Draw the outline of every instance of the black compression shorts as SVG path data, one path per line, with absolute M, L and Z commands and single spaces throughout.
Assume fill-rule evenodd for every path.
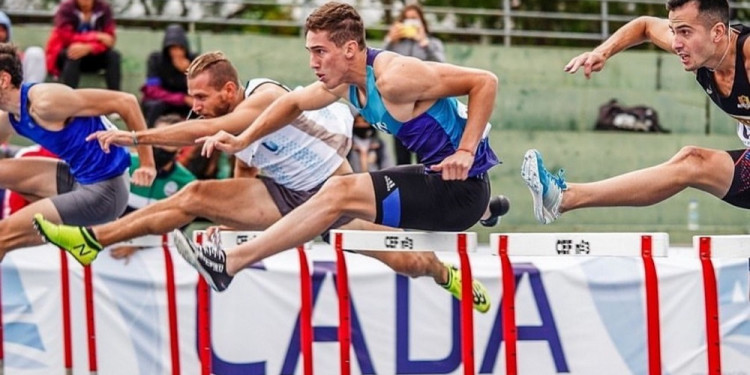
M 490 193 L 489 179 L 486 173 L 460 181 L 444 181 L 439 173 L 425 174 L 424 165 L 409 165 L 386 169 L 370 173 L 374 186 L 377 210 L 375 223 L 401 228 L 434 231 L 463 231 L 475 224 L 487 209 Z
M 735 163 L 734 174 L 733 180 L 729 190 L 722 200 L 735 206 L 747 209 L 750 209 L 750 153 L 750 149 L 745 149 L 743 150 L 737 150 L 727 151 Z

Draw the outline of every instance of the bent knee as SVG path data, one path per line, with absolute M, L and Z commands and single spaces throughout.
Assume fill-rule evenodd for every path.
M 712 161 L 720 151 L 712 150 L 690 145 L 681 148 L 667 163 L 679 166 L 682 170 L 684 176 L 688 178 L 699 175 L 705 174 L 705 170 L 712 167 Z

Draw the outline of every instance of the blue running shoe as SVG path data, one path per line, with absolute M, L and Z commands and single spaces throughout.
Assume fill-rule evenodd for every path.
M 192 266 L 196 269 L 199 273 L 215 291 L 220 292 L 226 289 L 234 278 L 226 273 L 226 255 L 219 244 L 210 239 L 203 245 L 198 245 L 194 243 L 189 239 L 178 229 L 173 231 L 173 235 L 175 246 L 182 257 Z
M 548 224 L 556 220 L 560 215 L 559 209 L 562 199 L 563 191 L 567 189 L 564 177 L 564 171 L 561 169 L 556 175 L 550 174 L 544 166 L 541 154 L 536 149 L 530 149 L 525 154 L 521 170 L 521 174 L 532 195 L 534 207 L 534 213 L 537 220 L 543 224 Z

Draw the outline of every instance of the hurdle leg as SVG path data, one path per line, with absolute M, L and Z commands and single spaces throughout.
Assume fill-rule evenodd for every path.
M 499 236 L 499 247 L 498 252 L 501 264 L 502 290 L 502 312 L 503 332 L 501 332 L 505 345 L 506 367 L 506 375 L 517 375 L 517 330 L 515 318 L 515 275 L 508 254 L 508 236 Z
M 699 252 L 703 275 L 705 306 L 706 331 L 708 364 L 708 374 L 721 374 L 720 341 L 719 320 L 716 279 L 711 256 L 711 237 L 700 237 Z
M 473 281 L 469 259 L 467 252 L 467 242 L 466 235 L 462 233 L 458 235 L 457 245 L 460 262 L 460 267 L 462 275 L 461 294 L 462 295 L 461 302 L 461 335 L 462 359 L 465 375 L 474 375 L 474 340 L 473 309 Z
M 72 375 L 73 371 L 72 348 L 71 319 L 70 302 L 70 294 L 69 271 L 67 255 L 64 250 L 60 249 L 61 275 L 61 291 L 62 303 L 63 335 L 64 357 L 64 364 L 67 375 Z
M 300 295 L 301 301 L 300 324 L 300 346 L 303 359 L 303 373 L 306 375 L 313 375 L 312 356 L 312 343 L 313 339 L 312 318 L 312 288 L 311 277 L 305 252 L 304 246 L 297 247 L 300 266 Z
M 169 248 L 168 238 L 168 234 L 162 234 L 162 246 L 165 263 L 165 276 L 167 296 L 168 323 L 170 339 L 170 351 L 173 375 L 179 375 L 181 371 L 179 353 L 178 320 L 176 298 L 176 290 L 174 268 Z
M 350 310 L 350 300 L 349 295 L 347 267 L 343 250 L 343 235 L 340 233 L 334 233 L 334 243 L 336 254 L 337 272 L 336 276 L 337 280 L 337 287 L 339 306 L 339 323 L 338 334 L 340 349 L 340 375 L 350 375 L 350 353 L 351 333 Z

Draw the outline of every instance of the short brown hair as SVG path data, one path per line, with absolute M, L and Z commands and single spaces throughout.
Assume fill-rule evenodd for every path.
M 192 79 L 206 71 L 210 72 L 210 86 L 218 90 L 222 88 L 227 82 L 233 82 L 239 85 L 238 74 L 236 69 L 222 52 L 217 51 L 202 54 L 193 60 L 186 71 L 187 78 Z
M 308 16 L 305 26 L 305 35 L 310 31 L 325 31 L 329 33 L 329 38 L 337 47 L 341 47 L 345 43 L 352 40 L 356 41 L 359 45 L 360 50 L 365 49 L 365 32 L 363 22 L 357 11 L 351 6 L 347 4 L 335 2 L 330 2 L 318 8 Z
M 0 71 L 5 71 L 11 76 L 11 85 L 16 88 L 20 87 L 23 79 L 22 64 L 21 60 L 18 55 L 17 48 L 14 44 L 6 43 L 0 43 Z
M 697 3 L 700 18 L 706 27 L 710 27 L 717 23 L 722 23 L 728 26 L 729 20 L 729 5 L 727 0 L 668 0 L 666 5 L 668 11 L 672 11 L 682 7 L 692 2 Z

